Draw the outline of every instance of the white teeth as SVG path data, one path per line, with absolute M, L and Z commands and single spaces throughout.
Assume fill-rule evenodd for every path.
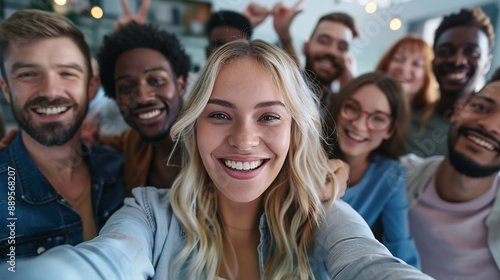
M 409 82 L 409 79 L 406 79 L 402 77 L 397 77 L 397 80 L 401 83 L 405 83 Z
M 491 151 L 495 150 L 494 149 L 494 146 L 490 143 L 483 140 L 473 135 L 468 135 L 467 138 L 471 140 L 475 143 Z
M 331 67 L 333 68 L 334 66 L 331 60 L 329 59 L 320 59 L 322 60 L 318 60 L 318 63 L 325 67 Z
M 449 73 L 447 76 L 449 79 L 460 80 L 466 77 L 466 73 L 465 72 L 462 72 L 458 73 Z
M 59 114 L 66 111 L 68 107 L 64 106 L 59 106 L 61 107 L 42 107 L 36 108 L 36 112 L 39 114 L 46 115 L 54 115 Z
M 224 164 L 229 168 L 236 170 L 245 171 L 252 170 L 258 168 L 263 162 L 262 160 L 249 162 L 237 162 L 229 160 L 224 160 Z
M 351 138 L 354 140 L 359 141 L 364 141 L 365 138 L 352 134 L 348 131 L 346 131 L 346 134 Z
M 146 113 L 140 114 L 137 116 L 141 119 L 150 119 L 159 115 L 161 112 L 161 111 L 157 109 Z

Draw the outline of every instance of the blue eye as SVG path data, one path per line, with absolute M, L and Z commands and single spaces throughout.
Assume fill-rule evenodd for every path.
M 221 119 L 228 119 L 230 118 L 226 115 L 222 113 L 213 113 L 209 115 L 210 118 Z
M 262 120 L 267 121 L 279 120 L 280 118 L 278 116 L 270 115 L 265 115 L 267 116 L 263 116 L 262 119 Z
M 18 74 L 17 78 L 18 76 L 18 78 L 33 77 L 35 76 L 35 74 L 31 72 L 27 72 L 23 73 Z

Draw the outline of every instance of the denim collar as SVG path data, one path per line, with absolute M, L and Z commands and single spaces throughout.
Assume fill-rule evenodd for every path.
M 10 155 L 13 161 L 15 170 L 17 170 L 19 181 L 17 185 L 21 192 L 22 199 L 29 203 L 34 205 L 47 203 L 58 198 L 58 193 L 39 170 L 27 150 L 22 141 L 22 132 L 20 130 L 11 144 L 8 146 Z M 103 159 L 101 159 L 97 153 L 93 154 L 91 148 L 81 141 L 80 151 L 84 160 L 89 164 L 92 186 L 97 186 L 102 189 L 103 184 L 112 183 L 117 180 L 106 170 L 105 166 L 102 166 Z

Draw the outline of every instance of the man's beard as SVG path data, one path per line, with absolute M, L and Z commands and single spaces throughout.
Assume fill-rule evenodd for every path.
M 63 145 L 73 138 L 80 127 L 86 115 L 88 108 L 86 99 L 82 104 L 83 106 L 81 109 L 75 101 L 63 98 L 59 98 L 52 100 L 50 100 L 44 97 L 39 97 L 28 102 L 21 108 L 15 105 L 13 101 L 11 103 L 12 112 L 20 128 L 26 132 L 31 137 L 41 144 L 48 147 L 55 146 L 59 146 Z M 37 126 L 34 125 L 29 113 L 30 107 L 36 105 L 43 107 L 52 106 L 63 106 L 70 107 L 77 113 L 72 123 L 65 123 L 57 121 L 44 123 Z M 11 100 L 13 100 L 12 95 L 11 96 Z
M 452 143 L 451 137 L 449 137 L 448 144 L 448 151 L 450 163 L 457 172 L 471 178 L 480 178 L 487 177 L 496 173 L 500 171 L 500 164 L 492 165 L 482 165 L 469 158 L 455 149 L 455 143 Z M 472 128 L 466 127 L 459 127 L 456 137 L 458 138 L 460 135 L 467 131 L 473 131 L 482 135 L 489 138 L 492 137 L 487 134 L 484 131 Z
M 305 69 L 311 77 L 313 81 L 329 88 L 331 83 L 340 77 L 343 73 L 343 69 L 335 57 L 331 55 L 326 55 L 322 57 L 324 58 L 328 58 L 336 69 L 336 72 L 330 76 L 325 78 L 318 75 L 317 74 L 314 70 L 314 61 L 322 58 L 311 58 L 308 54 L 306 57 Z

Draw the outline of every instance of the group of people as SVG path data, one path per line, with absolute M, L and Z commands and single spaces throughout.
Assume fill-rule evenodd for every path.
M 113 34 L 106 36 L 97 54 L 99 73 L 92 69 L 92 56 L 80 30 L 62 15 L 34 10 L 19 10 L 0 24 L 1 87 L 20 129 L 0 150 L 0 179 L 8 184 L 1 187 L 0 204 L 8 227 L 0 228 L 0 275 L 13 279 L 329 279 L 500 279 L 499 203 L 497 199 L 500 165 L 500 81 L 495 76 L 480 90 L 481 83 L 490 66 L 494 34 L 489 18 L 477 7 L 445 16 L 436 32 L 433 49 L 415 35 L 404 36 L 382 58 L 376 71 L 354 78 L 349 69 L 352 58 L 348 48 L 358 35 L 354 20 L 346 13 L 332 13 L 321 17 L 303 50 L 306 60 L 303 72 L 292 44 L 290 25 L 299 12 L 300 1 L 290 9 L 279 2 L 271 11 L 252 3 L 242 14 L 228 11 L 215 12 L 207 24 L 207 63 L 193 79 L 189 77 L 190 62 L 176 36 L 144 22 L 145 12 L 134 18 L 123 0 L 127 20 L 120 19 Z M 119 136 L 90 136 L 83 123 L 91 100 L 101 85 L 109 98 L 114 99 L 130 129 Z M 260 40 L 251 41 L 252 29 L 271 14 L 280 42 L 279 47 Z M 340 82 L 340 92 L 332 92 L 332 82 Z M 147 10 L 150 1 L 144 1 L 141 11 Z

